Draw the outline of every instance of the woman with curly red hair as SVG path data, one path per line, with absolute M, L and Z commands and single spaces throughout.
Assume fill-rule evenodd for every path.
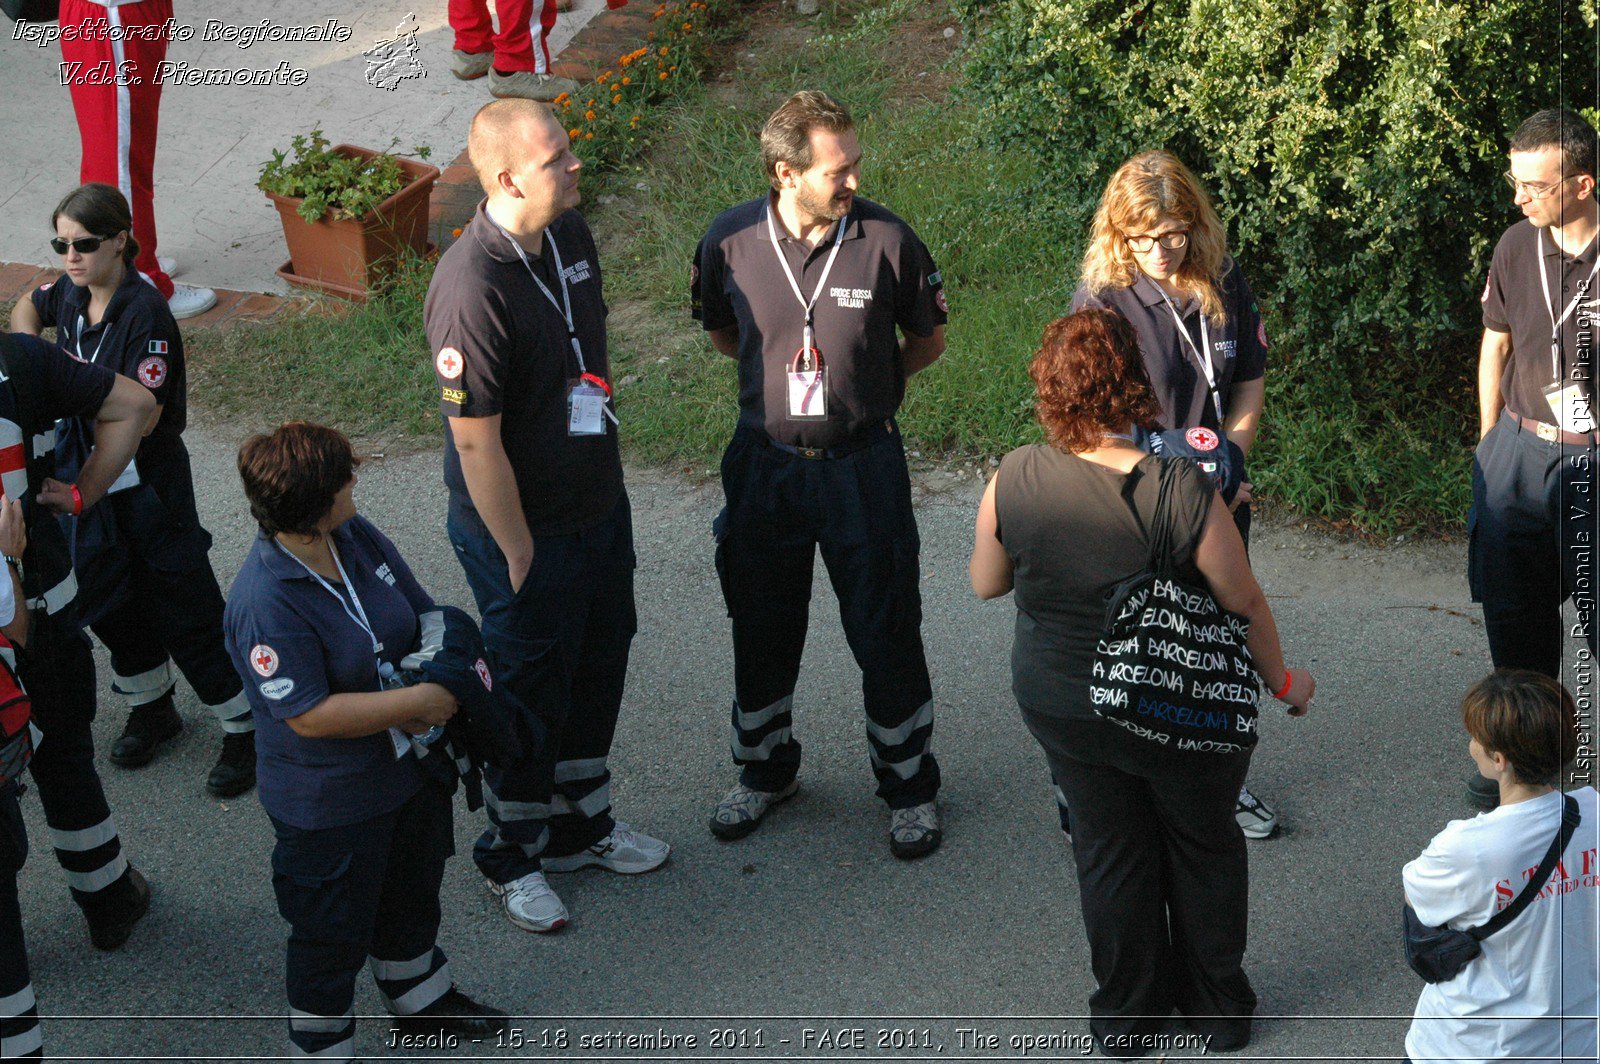
M 1037 414 L 1050 442 L 1021 448 L 1005 457 L 982 498 L 969 572 L 975 593 L 986 599 L 1016 591 L 1017 615 L 1012 665 L 1014 695 L 1074 813 L 1072 840 L 1097 989 L 1090 999 L 1091 1031 L 1102 1050 L 1115 1057 L 1143 1056 L 1175 1008 L 1216 1052 L 1246 1045 L 1256 998 L 1242 969 L 1247 927 L 1247 854 L 1233 804 L 1248 767 L 1249 750 L 1199 764 L 1098 717 L 1090 705 L 1089 682 L 1110 592 L 1146 568 L 1163 462 L 1176 461 L 1174 562 L 1179 579 L 1209 585 L 1219 605 L 1250 620 L 1248 647 L 1262 679 L 1298 716 L 1306 712 L 1316 684 L 1308 671 L 1286 669 L 1271 611 L 1249 568 L 1239 531 L 1211 481 L 1189 460 L 1153 457 L 1134 445 L 1134 430 L 1154 428 L 1159 411 L 1132 327 L 1111 311 L 1088 309 L 1049 324 L 1030 370 L 1037 389 Z

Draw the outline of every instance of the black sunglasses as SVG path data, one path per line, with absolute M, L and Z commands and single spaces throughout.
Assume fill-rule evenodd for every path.
M 51 239 L 49 243 L 56 254 L 63 255 L 67 254 L 69 249 L 77 251 L 82 254 L 90 254 L 98 251 L 102 244 L 113 237 L 104 237 L 93 236 L 71 240 L 65 240 L 58 237 Z

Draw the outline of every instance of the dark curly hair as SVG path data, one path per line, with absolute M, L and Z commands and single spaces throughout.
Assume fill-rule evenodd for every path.
M 1149 429 L 1158 428 L 1160 407 L 1154 395 L 1132 326 L 1112 311 L 1092 307 L 1051 322 L 1045 329 L 1040 347 L 1029 368 L 1036 388 L 1036 415 L 1050 442 L 1063 451 L 1079 452 L 1096 448 L 1107 433 L 1126 431 L 1132 426 Z
M 335 429 L 304 421 L 290 421 L 269 434 L 253 435 L 241 445 L 237 464 L 251 513 L 267 536 L 283 533 L 310 535 L 317 531 L 317 524 L 329 513 L 340 490 L 350 481 L 359 462 L 347 437 Z

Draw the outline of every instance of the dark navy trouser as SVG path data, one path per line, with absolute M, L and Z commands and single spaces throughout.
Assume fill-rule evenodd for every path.
M 441 784 L 428 780 L 399 810 L 340 828 L 301 829 L 272 818 L 277 842 L 272 854 L 273 885 L 281 915 L 290 923 L 286 967 L 291 1055 L 339 1060 L 351 1058 L 355 1025 L 352 1009 L 356 979 L 364 962 L 369 965 L 388 1010 L 397 1015 L 410 1015 L 427 1009 L 452 987 L 449 961 L 435 943 L 441 915 L 439 897 L 446 859 L 454 854 L 451 795 Z
M 612 833 L 608 761 L 623 694 L 631 643 L 638 627 L 634 595 L 635 558 L 630 505 L 624 493 L 607 519 L 588 529 L 567 535 L 534 536 L 534 560 L 522 588 L 512 593 L 505 555 L 476 515 L 451 512 L 448 531 L 480 611 L 483 635 L 493 672 L 541 725 L 548 740 L 519 764 L 507 769 L 485 766 L 485 796 L 490 825 L 474 846 L 474 859 L 485 876 L 501 884 L 540 870 L 541 853 L 555 857 L 579 853 Z
M 254 721 L 239 678 L 223 643 L 222 626 L 225 603 L 209 560 L 186 572 L 163 572 L 136 556 L 130 559 L 131 595 L 120 605 L 90 626 L 110 653 L 114 687 L 133 708 L 158 700 L 173 688 L 170 662 L 175 662 L 202 702 L 218 717 L 225 733 L 253 732 Z
M 128 867 L 94 762 L 92 727 L 96 709 L 95 667 L 90 645 L 83 632 L 38 609 L 32 613 L 27 646 L 17 648 L 18 674 L 31 699 L 34 720 L 43 736 L 28 767 L 44 810 L 52 845 L 67 878 L 74 900 L 87 911 L 119 905 L 127 900 L 120 889 L 107 890 L 122 882 Z
M 17 886 L 17 877 L 27 855 L 27 838 L 17 798 L 17 785 L 13 782 L 0 785 L 0 1059 L 42 1057 L 42 1039 L 27 960 Z
M 922 640 L 918 560 L 920 542 L 911 503 L 909 478 L 898 430 L 839 458 L 809 459 L 782 451 L 757 432 L 740 427 L 721 460 L 726 506 L 714 523 L 717 567 L 732 624 L 735 674 L 731 750 L 745 786 L 764 791 L 782 790 L 797 774 L 802 747 L 792 734 L 792 705 L 807 629 L 815 553 L 819 548 L 839 602 L 846 638 L 861 671 L 870 759 L 878 782 L 877 794 L 895 809 L 932 802 L 940 785 L 939 767 L 930 747 L 934 719 L 931 686 Z
M 1052 773 L 1073 811 L 1072 837 L 1082 910 L 1097 988 L 1089 998 L 1092 1032 L 1097 1039 L 1160 1033 L 1167 1015 L 1176 1007 L 1195 1031 L 1231 1045 L 1248 1036 L 1257 998 L 1241 966 L 1248 938 L 1248 857 L 1243 833 L 1234 816 L 1238 791 L 1246 776 L 1250 755 L 1217 758 L 1215 763 L 1179 767 L 1155 763 L 1150 744 L 1099 720 L 1079 720 L 1034 713 L 1023 707 L 1024 720 L 1048 758 Z
M 1596 651 L 1596 631 L 1593 620 L 1597 573 L 1595 552 L 1600 531 L 1596 502 L 1596 447 L 1544 441 L 1505 412 L 1478 446 L 1473 463 L 1473 505 L 1469 523 L 1469 579 L 1473 600 L 1481 602 L 1492 660 L 1496 668 L 1525 668 L 1559 677 L 1563 655 L 1562 604 L 1572 596 L 1591 655 Z

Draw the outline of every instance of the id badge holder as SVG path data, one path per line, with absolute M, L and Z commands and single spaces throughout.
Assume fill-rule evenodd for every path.
M 581 379 L 569 384 L 567 405 L 568 417 L 568 436 L 589 436 L 604 435 L 606 431 L 605 425 L 607 393 L 600 387 Z
M 1565 431 L 1576 433 L 1586 433 L 1594 431 L 1595 423 L 1591 400 L 1585 393 L 1580 383 L 1575 381 L 1569 382 L 1558 381 L 1545 388 L 1543 393 L 1553 415 L 1553 423 Z
M 819 351 L 814 347 L 807 347 L 796 353 L 789 366 L 786 377 L 787 397 L 786 409 L 788 420 L 825 420 L 827 416 L 827 367 Z

